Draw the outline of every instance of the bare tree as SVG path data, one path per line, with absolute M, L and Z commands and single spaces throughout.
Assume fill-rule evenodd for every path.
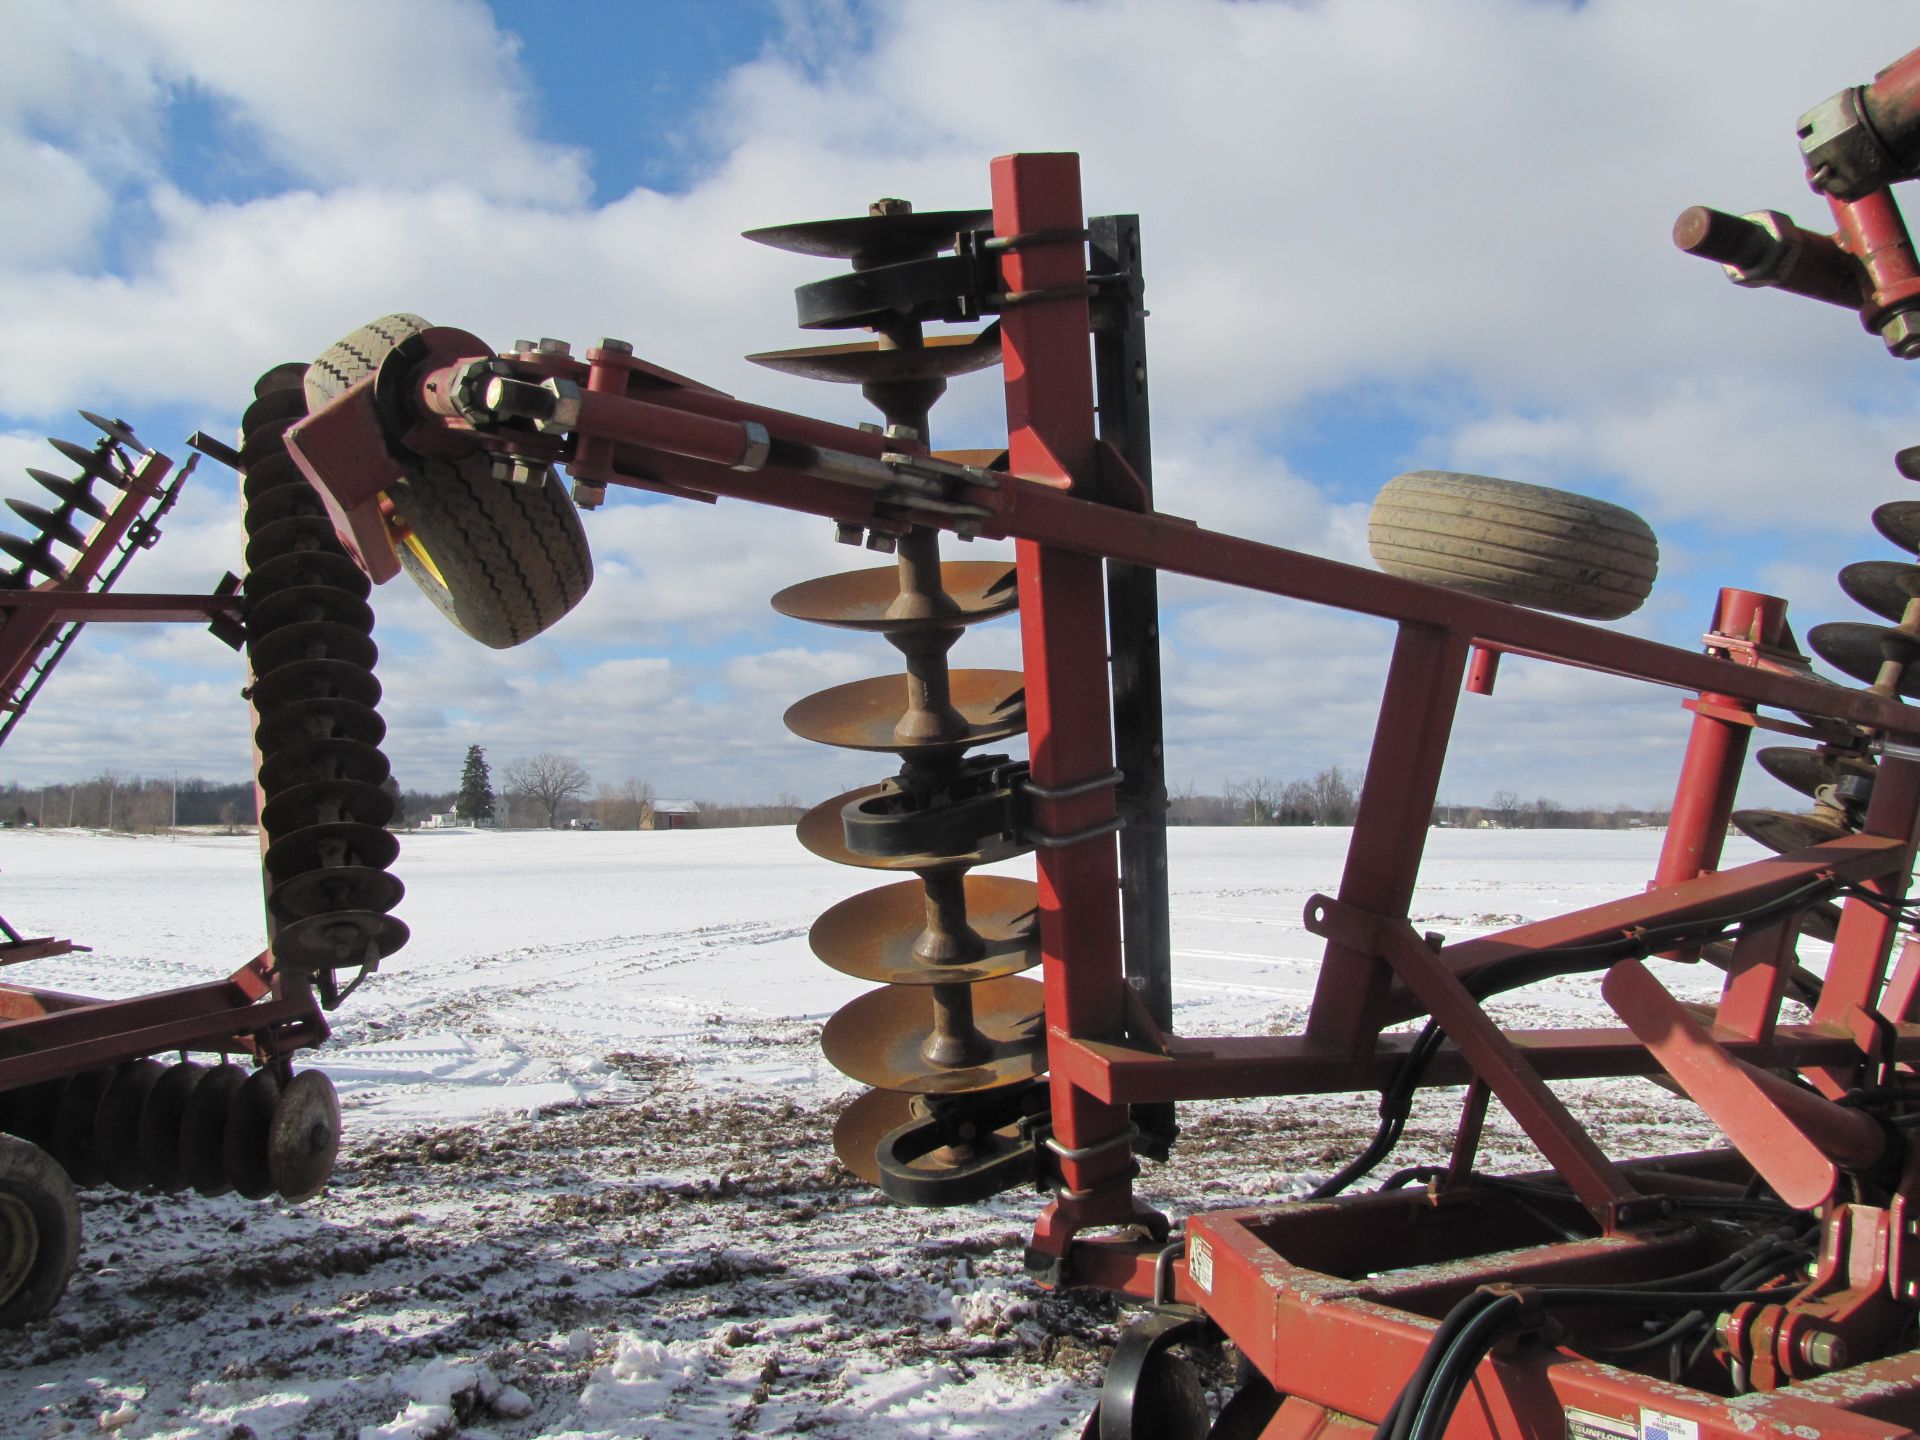
M 1353 824 L 1357 809 L 1357 785 L 1337 766 L 1317 773 L 1309 783 L 1313 799 L 1314 823 L 1321 826 L 1348 826 Z
M 1522 801 L 1516 792 L 1504 789 L 1495 791 L 1491 797 L 1489 808 L 1501 826 L 1512 828 L 1522 808 Z
M 1281 787 L 1268 776 L 1259 776 L 1243 782 L 1230 782 L 1225 786 L 1227 794 L 1240 807 L 1242 823 L 1255 826 L 1276 824 Z
M 642 827 L 651 811 L 655 797 L 653 787 L 644 779 L 630 777 L 617 784 L 602 783 L 597 787 L 593 807 L 596 817 L 603 828 L 611 830 L 636 830 Z
M 585 792 L 590 782 L 590 775 L 573 757 L 544 752 L 530 758 L 512 762 L 502 771 L 505 784 L 511 792 L 533 799 L 544 810 L 548 828 L 558 827 L 560 808 Z

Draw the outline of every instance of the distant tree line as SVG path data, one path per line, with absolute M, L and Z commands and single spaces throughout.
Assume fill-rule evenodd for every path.
M 255 790 L 251 781 L 225 782 L 196 777 L 145 776 L 108 769 L 87 780 L 32 787 L 12 782 L 0 783 L 0 823 L 10 826 L 80 827 L 153 833 L 173 826 L 252 826 L 255 821 Z
M 1191 783 L 1170 793 L 1167 818 L 1170 825 L 1349 826 L 1355 822 L 1362 777 L 1333 766 L 1303 780 L 1278 781 L 1268 776 L 1223 782 L 1219 793 L 1199 793 Z M 1665 826 L 1669 812 L 1621 805 L 1570 807 L 1544 796 L 1524 802 L 1514 790 L 1496 790 L 1484 805 L 1435 804 L 1431 824 L 1467 828 L 1554 829 L 1621 829 Z

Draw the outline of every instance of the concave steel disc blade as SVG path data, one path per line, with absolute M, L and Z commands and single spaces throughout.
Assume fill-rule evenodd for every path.
M 310 870 L 336 866 L 364 866 L 384 869 L 398 856 L 398 841 L 391 833 L 378 826 L 347 822 L 311 826 L 291 833 L 269 845 L 262 860 L 265 868 L 276 884 L 284 884 L 294 876 Z
M 303 872 L 273 886 L 266 898 L 269 911 L 282 922 L 293 922 L 332 912 L 353 911 L 389 912 L 404 896 L 404 886 L 398 878 L 383 870 L 364 866 L 339 866 Z
M 208 1071 L 192 1091 L 185 1105 L 180 1130 L 181 1165 L 187 1183 L 200 1195 L 210 1197 L 227 1193 L 234 1188 L 225 1168 L 224 1145 L 228 1121 L 234 1098 L 247 1081 L 247 1072 L 238 1065 L 224 1063 Z
M 307 552 L 285 556 L 269 561 L 250 571 L 242 588 L 246 596 L 264 598 L 277 590 L 312 585 L 322 585 L 351 592 L 356 599 L 365 600 L 371 593 L 371 580 L 353 561 L 342 554 L 325 552 Z
M 261 595 L 246 606 L 245 619 L 250 632 L 262 634 L 284 627 L 305 623 L 326 622 L 345 625 L 364 635 L 372 630 L 374 618 L 370 605 L 347 590 L 325 585 L 290 586 Z
M 87 489 L 87 477 L 66 478 L 35 467 L 26 467 L 26 474 L 63 503 L 96 520 L 105 520 L 111 512 L 110 507 Z
M 100 1101 L 93 1134 L 93 1164 L 109 1184 L 123 1190 L 136 1191 L 148 1183 L 138 1155 L 143 1110 L 154 1088 L 167 1069 L 164 1064 L 154 1059 L 139 1059 L 120 1066 Z
M 264 460 L 270 457 L 287 457 L 285 434 L 302 417 L 296 416 L 270 420 L 243 435 L 239 452 L 242 474 L 251 473 Z
M 83 409 L 76 411 L 83 420 L 129 450 L 142 455 L 154 452 L 141 441 L 125 421 L 111 418 Z
M 286 555 L 322 551 L 333 553 L 338 543 L 330 522 L 322 518 L 307 516 L 277 521 L 262 527 L 250 536 L 244 551 L 245 564 L 250 569 Z
M 878 1187 L 881 1179 L 876 1153 L 880 1140 L 893 1130 L 922 1116 L 914 1096 L 901 1092 L 872 1089 L 858 1096 L 845 1107 L 835 1122 L 832 1139 L 836 1155 L 847 1169 L 870 1186 Z
M 864 994 L 840 1009 L 824 1026 L 820 1043 L 829 1062 L 852 1078 L 878 1088 L 920 1094 L 956 1094 L 991 1089 L 1033 1077 L 1046 1071 L 1043 987 L 1030 980 L 1016 977 L 992 980 L 970 988 L 975 1026 L 984 1042 L 980 1058 L 968 1065 L 938 1065 L 925 1058 L 922 1050 L 933 1034 L 934 994 L 925 987 L 891 986 Z
M 323 504 L 310 485 L 283 484 L 264 489 L 247 500 L 246 517 L 249 528 L 256 531 L 269 525 L 296 518 L 324 518 L 326 513 Z
M 270 1068 L 254 1069 L 234 1095 L 222 1141 L 222 1164 L 235 1190 L 246 1199 L 262 1199 L 274 1191 L 268 1159 L 268 1140 L 280 1095 L 280 1084 Z
M 1832 902 L 1824 901 L 1810 907 L 1803 913 L 1800 931 L 1805 936 L 1830 943 L 1836 938 L 1840 917 L 1840 908 Z
M 378 649 L 365 630 L 334 621 L 320 620 L 285 625 L 268 634 L 248 638 L 248 651 L 255 673 L 263 676 L 284 666 L 315 660 L 345 661 L 371 671 L 378 658 Z
M 928 336 L 920 347 L 882 349 L 875 340 L 750 354 L 745 359 L 778 372 L 828 382 L 875 384 L 954 378 L 986 368 L 1000 361 L 999 331 L 991 330 L 978 333 Z
M 866 891 L 831 907 L 814 923 L 809 938 L 814 953 L 830 967 L 857 978 L 891 984 L 974 983 L 1020 973 L 1040 962 L 1035 883 L 1012 877 L 968 875 L 964 878 L 967 922 L 985 944 L 985 954 L 956 963 L 937 964 L 915 954 L 913 947 L 927 925 L 926 890 L 917 880 Z
M 310 1070 L 298 1073 L 280 1093 L 267 1138 L 267 1164 L 273 1188 L 287 1201 L 302 1201 L 320 1193 L 331 1173 L 338 1153 L 342 1122 L 335 1087 L 323 1072 Z
M 1851 598 L 1874 613 L 1896 623 L 1903 619 L 1908 603 L 1920 594 L 1920 565 L 1894 561 L 1862 561 L 1847 565 L 1838 574 L 1841 589 Z
M 985 470 L 1005 470 L 1008 453 L 1005 448 L 967 448 L 963 449 L 940 450 L 932 452 L 934 458 L 950 463 Z
M 51 1150 L 54 1121 L 60 1099 L 65 1087 L 65 1080 L 56 1078 L 21 1087 L 5 1094 L 5 1130 L 45 1150 Z
M 1920 656 L 1920 638 L 1900 630 L 1862 622 L 1828 622 L 1812 627 L 1807 636 L 1808 644 L 1820 657 L 1847 675 L 1868 685 L 1876 683 L 1882 664 L 1891 658 L 1902 661 L 1906 666 L 1900 679 L 1899 693 L 1910 698 L 1920 695 L 1920 674 L 1914 671 L 1912 661 Z
M 1784 746 L 1761 748 L 1756 757 L 1762 769 L 1775 779 L 1810 798 L 1822 786 L 1832 784 L 1847 775 L 1873 776 L 1877 769 L 1871 762 L 1859 757 L 1842 756 L 1818 750 Z
M 827 258 L 874 261 L 932 254 L 952 248 L 958 233 L 992 228 L 992 216 L 989 210 L 931 211 L 841 218 L 761 227 L 742 232 L 745 239 L 790 252 Z
M 278 928 L 271 939 L 271 948 L 279 963 L 306 971 L 346 969 L 374 963 L 402 949 L 410 935 L 408 927 L 394 916 L 363 911 L 322 913 Z
M 242 494 L 249 508 L 262 502 L 267 498 L 287 490 L 312 492 L 312 487 L 291 456 L 282 449 L 256 454 L 249 463 L 242 482 Z M 252 529 L 262 528 L 270 520 L 263 518 L 256 521 Z
M 382 827 L 393 816 L 394 800 L 380 785 L 348 780 L 328 780 L 297 786 L 267 800 L 259 818 L 271 842 L 310 826 L 346 822 Z
M 254 393 L 257 399 L 279 391 L 291 390 L 303 394 L 304 379 L 309 366 L 304 362 L 290 361 L 280 363 L 259 376 L 254 385 Z
M 1775 852 L 1784 854 L 1808 848 L 1852 833 L 1836 812 L 1820 811 L 1801 813 L 1762 809 L 1735 811 L 1731 817 L 1733 825 L 1743 834 Z
M 1893 544 L 1910 553 L 1920 553 L 1920 501 L 1892 501 L 1877 507 L 1872 514 L 1872 521 L 1876 529 Z
M 1894 457 L 1894 464 L 1899 474 L 1910 480 L 1920 480 L 1920 446 L 1909 446 L 1897 451 Z
M 299 744 L 263 757 L 259 776 L 261 787 L 273 794 L 301 785 L 328 780 L 352 780 L 377 786 L 390 776 L 390 763 L 381 751 L 373 745 L 342 739 L 325 739 Z
M 302 418 L 308 413 L 303 385 L 297 385 L 270 390 L 249 404 L 241 417 L 240 432 L 248 436 L 270 421 Z
M 67 1171 L 76 1187 L 97 1185 L 104 1177 L 94 1161 L 93 1141 L 100 1102 L 114 1077 L 113 1069 L 99 1068 L 78 1073 L 67 1080 L 55 1109 L 51 1140 L 51 1153 Z
M 1010 561 L 949 561 L 941 563 L 941 586 L 952 607 L 928 614 L 890 614 L 902 606 L 899 569 L 893 566 L 846 572 L 796 584 L 775 594 L 770 602 L 776 611 L 791 618 L 844 629 L 893 634 L 946 629 L 973 624 L 1010 613 L 1017 607 L 1018 595 L 1015 567 Z
M 264 716 L 280 707 L 321 700 L 350 702 L 363 707 L 370 707 L 377 703 L 381 693 L 379 682 L 368 667 L 345 660 L 302 661 L 276 668 L 272 674 L 261 673 L 252 686 L 250 696 L 256 710 Z M 367 738 L 356 733 L 353 738 Z
M 139 1165 L 150 1187 L 165 1193 L 178 1193 L 189 1184 L 183 1163 L 182 1124 L 190 1099 L 208 1068 L 189 1060 L 168 1067 L 148 1095 L 141 1117 L 137 1145 Z
M 269 754 L 282 747 L 322 739 L 345 739 L 376 746 L 386 733 L 384 723 L 376 711 L 354 699 L 339 697 L 322 697 L 295 701 L 275 707 L 264 716 L 256 731 L 256 739 L 263 753 Z
M 846 846 L 843 814 L 846 807 L 879 797 L 883 787 L 878 784 L 839 794 L 807 811 L 796 827 L 797 839 L 811 852 L 834 863 L 885 871 L 930 871 L 975 867 L 1011 858 L 1032 848 L 1025 840 L 996 835 L 975 849 L 957 854 L 937 855 L 923 853 L 898 856 L 878 856 L 859 853 Z
M 907 676 L 888 675 L 828 688 L 794 703 L 782 717 L 788 729 L 803 738 L 842 748 L 896 752 L 906 757 L 926 751 L 978 745 L 1023 733 L 1026 727 L 1024 676 L 1020 671 L 957 669 L 949 671 L 950 698 L 963 723 L 943 733 L 924 738 L 897 738 L 895 731 L 907 708 Z
M 127 480 L 109 454 L 59 437 L 47 437 L 48 443 L 65 458 L 82 468 L 84 475 L 101 480 L 122 489 L 126 488 Z

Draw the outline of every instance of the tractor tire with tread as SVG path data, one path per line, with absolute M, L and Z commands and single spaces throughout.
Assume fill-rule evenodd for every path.
M 419 545 L 398 545 L 401 567 L 458 628 L 492 648 L 515 647 L 552 626 L 584 597 L 593 579 L 590 549 L 576 509 L 561 483 L 550 471 L 538 485 L 494 479 L 488 455 L 478 452 L 458 462 L 426 457 L 384 493 Z M 394 348 L 429 326 L 421 317 L 398 312 L 365 325 L 332 346 L 308 368 L 305 385 L 310 408 L 316 410 L 374 371 Z
M 1383 571 L 1398 577 L 1446 586 L 1463 592 L 1587 619 L 1615 620 L 1631 613 L 1647 598 L 1657 572 L 1658 548 L 1653 532 L 1640 517 L 1622 507 L 1570 492 L 1478 475 L 1426 470 L 1401 474 L 1382 488 L 1369 517 L 1368 548 Z
M 40 1147 L 11 1135 L 0 1135 L 0 1288 L 0 1329 L 16 1328 L 50 1314 L 62 1296 L 77 1263 L 81 1233 L 81 1221 L 73 1183 L 61 1166 Z

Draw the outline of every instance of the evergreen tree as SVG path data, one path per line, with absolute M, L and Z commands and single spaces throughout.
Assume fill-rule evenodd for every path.
M 495 797 L 483 748 L 477 745 L 470 745 L 467 752 L 455 806 L 455 814 L 466 823 L 475 824 L 493 819 L 495 812 Z

